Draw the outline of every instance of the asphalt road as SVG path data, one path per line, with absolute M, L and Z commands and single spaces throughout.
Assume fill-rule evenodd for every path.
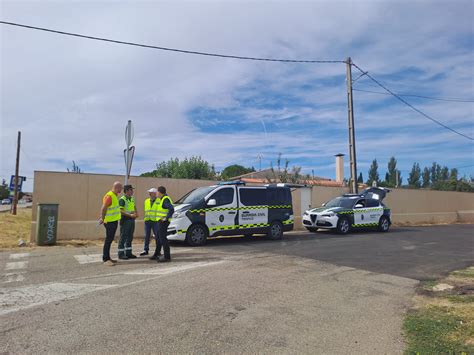
M 116 267 L 105 267 L 100 262 L 100 247 L 48 247 L 0 252 L 0 353 L 290 353 L 401 353 L 404 348 L 401 327 L 405 311 L 410 306 L 417 280 L 434 278 L 474 263 L 474 225 L 456 225 L 434 227 L 398 228 L 387 234 L 361 233 L 345 236 L 328 233 L 295 233 L 287 235 L 282 241 L 269 241 L 260 237 L 211 240 L 205 247 L 192 248 L 179 244 L 172 247 L 173 263 L 159 264 L 143 258 L 121 262 Z

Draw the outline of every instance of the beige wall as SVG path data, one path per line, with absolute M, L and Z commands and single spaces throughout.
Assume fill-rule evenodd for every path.
M 97 227 L 97 221 L 100 213 L 101 201 L 104 194 L 109 190 L 114 181 L 123 181 L 124 177 L 117 175 L 81 174 L 36 171 L 34 179 L 33 210 L 31 239 L 35 240 L 36 220 L 36 209 L 38 203 L 59 203 L 58 239 L 94 239 L 103 237 L 103 227 Z M 385 201 L 392 211 L 393 221 L 399 224 L 474 222 L 474 193 L 468 193 L 422 190 L 394 189 L 388 196 Z M 194 188 L 211 185 L 216 182 L 203 180 L 171 179 L 136 177 L 130 177 L 130 183 L 136 188 L 135 193 L 139 215 L 143 217 L 143 201 L 148 195 L 146 191 L 151 187 L 157 187 L 161 185 L 167 187 L 169 195 L 175 200 Z M 346 188 L 314 186 L 311 191 L 311 207 L 316 207 L 329 200 L 346 192 Z M 301 207 L 301 189 L 294 189 L 292 193 L 295 219 L 295 227 L 301 228 L 301 216 L 304 208 Z M 143 221 L 138 219 L 135 236 L 143 236 Z

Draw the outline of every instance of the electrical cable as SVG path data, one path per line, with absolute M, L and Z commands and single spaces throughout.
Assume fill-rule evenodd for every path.
M 443 98 L 424 96 L 420 95 L 408 94 L 402 94 L 398 93 L 397 95 L 398 95 L 402 97 L 412 97 L 421 98 L 425 99 L 442 101 L 457 102 L 470 103 L 474 103 L 474 100 L 465 99 L 453 98 Z M 363 92 L 377 94 L 386 95 L 390 95 L 392 94 L 388 93 L 376 91 L 365 90 L 361 89 L 353 88 L 354 91 L 358 91 Z
M 382 88 L 390 94 L 409 107 L 421 115 L 435 123 L 448 130 L 469 140 L 474 141 L 474 138 L 473 138 L 458 131 L 431 117 L 408 102 L 399 95 L 390 90 L 367 72 L 362 69 L 357 65 L 355 63 L 351 63 L 354 67 L 358 69 L 361 73 L 365 73 L 365 75 Z
M 106 38 L 92 36 L 69 32 L 62 31 L 39 27 L 4 21 L 0 21 L 1 24 L 20 27 L 30 29 L 42 31 L 64 35 L 88 39 L 113 43 L 147 48 L 180 53 L 197 55 L 215 57 L 234 59 L 258 61 L 278 62 L 295 63 L 346 63 L 342 60 L 303 60 L 281 59 L 242 56 L 205 52 L 196 51 L 181 49 L 149 45 Z

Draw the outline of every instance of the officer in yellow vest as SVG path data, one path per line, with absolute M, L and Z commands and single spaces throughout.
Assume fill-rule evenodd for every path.
M 104 265 L 111 266 L 115 265 L 116 261 L 111 259 L 110 254 L 110 248 L 113 241 L 115 237 L 116 229 L 117 231 L 118 222 L 121 218 L 118 197 L 122 190 L 122 184 L 119 182 L 115 182 L 111 190 L 104 195 L 102 203 L 101 214 L 99 220 L 99 224 L 104 224 L 106 232 L 106 236 L 104 241 L 103 252 L 103 259 Z
M 132 259 L 137 257 L 132 253 L 132 245 L 133 237 L 135 226 L 135 220 L 138 216 L 136 208 L 135 201 L 133 197 L 134 189 L 131 185 L 124 185 L 124 195 L 119 199 L 120 211 L 121 215 L 120 226 L 120 237 L 118 247 L 118 255 L 119 259 L 124 260 Z
M 150 188 L 148 191 L 150 197 L 145 200 L 144 205 L 144 220 L 145 230 L 144 251 L 139 255 L 144 256 L 148 255 L 149 249 L 149 244 L 152 231 L 156 243 L 158 243 L 158 218 L 157 213 L 160 200 L 157 196 L 158 190 L 155 188 Z
M 167 230 L 172 216 L 174 211 L 173 203 L 171 199 L 166 193 L 166 189 L 163 185 L 158 188 L 158 196 L 160 200 L 157 213 L 158 219 L 158 232 L 159 242 L 157 243 L 157 247 L 153 256 L 159 262 L 167 262 L 171 261 L 170 250 L 169 244 L 167 238 Z M 162 246 L 164 255 L 163 257 L 160 256 Z

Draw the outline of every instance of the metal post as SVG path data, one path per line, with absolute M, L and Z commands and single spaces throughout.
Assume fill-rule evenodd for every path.
M 346 67 L 347 69 L 346 74 L 347 86 L 348 108 L 349 141 L 350 165 L 350 173 L 351 173 L 349 186 L 351 193 L 358 193 L 357 173 L 356 158 L 355 135 L 354 119 L 353 104 L 352 81 L 351 64 L 352 64 L 350 56 L 348 57 L 346 63 Z
M 126 142 L 127 146 L 125 156 L 125 164 L 126 168 L 125 177 L 125 184 L 123 185 L 127 185 L 128 184 L 129 174 L 128 176 L 129 158 L 130 160 L 129 153 L 130 147 L 132 139 L 132 133 L 131 120 L 128 120 L 126 131 Z
M 19 179 L 19 171 L 20 151 L 21 137 L 21 133 L 19 130 L 18 135 L 17 147 L 16 164 L 15 172 L 14 187 L 14 194 L 13 199 L 12 214 L 15 215 L 17 214 L 18 193 Z

